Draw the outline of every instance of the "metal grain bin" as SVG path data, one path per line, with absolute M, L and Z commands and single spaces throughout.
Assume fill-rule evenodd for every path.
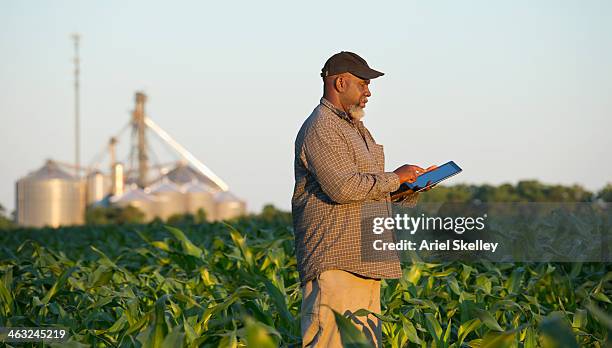
M 125 183 L 124 172 L 124 168 L 122 163 L 116 163 L 112 165 L 111 182 L 111 191 L 112 195 L 117 196 L 121 196 L 124 192 Z
M 57 227 L 67 225 L 84 224 L 84 218 L 85 200 L 83 182 L 62 170 L 55 162 L 48 160 L 42 168 L 17 181 L 16 190 L 17 223 L 23 226 L 40 227 L 46 226 Z
M 235 196 L 231 193 L 226 191 L 227 192 L 220 192 L 215 195 L 216 209 L 215 220 L 225 220 L 230 219 L 244 215 L 246 212 L 246 203 Z
M 144 213 L 145 217 L 145 221 L 151 221 L 156 215 L 156 198 L 147 193 L 135 185 L 133 185 L 120 196 L 114 196 L 111 200 L 112 203 L 122 207 L 131 206 L 135 207 Z
M 185 202 L 184 194 L 181 190 L 180 187 L 168 180 L 162 180 L 162 181 L 151 187 L 149 192 L 157 199 L 155 215 L 163 220 L 167 220 L 171 216 L 177 214 L 185 214 L 187 210 Z
M 87 205 L 92 204 L 101 200 L 110 193 L 110 186 L 111 182 L 110 178 L 104 175 L 100 171 L 96 171 L 91 173 L 87 176 L 86 183 L 86 189 Z
M 189 183 L 184 186 L 186 208 L 187 212 L 196 215 L 199 209 L 203 209 L 206 215 L 206 221 L 214 221 L 215 217 L 215 208 L 216 210 L 214 195 L 210 188 L 199 182 L 195 181 Z

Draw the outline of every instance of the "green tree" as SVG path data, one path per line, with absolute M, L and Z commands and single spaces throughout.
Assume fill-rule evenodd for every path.
M 612 202 L 612 183 L 608 183 L 603 189 L 598 192 L 597 197 L 598 198 L 606 202 Z
M 185 213 L 187 214 L 175 214 L 169 217 L 166 222 L 171 225 L 177 225 L 192 224 L 196 223 L 196 219 L 194 215 L 189 213 Z
M 86 224 L 97 225 L 118 224 L 145 223 L 145 216 L 143 212 L 137 208 L 131 205 L 124 207 L 115 206 L 103 207 L 99 206 L 93 207 L 88 207 L 86 211 Z
M 195 216 L 195 222 L 199 224 L 208 222 L 208 217 L 204 209 L 203 208 L 199 208 L 196 213 Z
M 515 186 L 507 183 L 498 186 L 494 186 L 485 184 L 481 186 L 460 184 L 452 186 L 436 186 L 430 191 L 421 193 L 419 200 L 421 202 L 438 202 L 459 203 L 475 201 L 486 202 L 591 202 L 595 195 L 579 185 L 566 186 L 560 185 L 549 185 L 541 183 L 535 180 L 525 180 L 518 182 Z M 612 185 L 609 185 L 600 192 L 598 197 L 609 200 L 612 199 Z
M 267 222 L 276 222 L 290 224 L 292 224 L 291 213 L 287 212 L 277 209 L 274 205 L 270 204 L 266 204 L 262 209 L 262 210 L 258 217 Z
M 462 184 L 451 186 L 437 186 L 430 190 L 426 192 L 422 192 L 419 197 L 419 202 L 444 202 L 461 203 L 470 201 L 473 199 L 475 186 L 468 185 Z
M 194 215 L 191 213 L 175 214 L 169 217 L 166 222 L 171 225 L 180 225 L 199 224 L 208 223 L 206 212 L 203 208 L 199 208 Z
M 117 224 L 138 223 L 145 223 L 145 214 L 139 209 L 131 205 L 128 205 L 120 210 L 119 216 L 117 220 Z
M 6 216 L 6 211 L 4 207 L 0 204 L 0 230 L 7 230 L 15 227 L 14 223 L 10 218 Z

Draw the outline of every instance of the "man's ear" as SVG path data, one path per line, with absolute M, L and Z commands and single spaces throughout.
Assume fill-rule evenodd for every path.
M 345 78 L 341 75 L 340 75 L 336 77 L 334 83 L 335 89 L 339 92 L 344 92 L 346 88 L 346 84 L 347 82 Z

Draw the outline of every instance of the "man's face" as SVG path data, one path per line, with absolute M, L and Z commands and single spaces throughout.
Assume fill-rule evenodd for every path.
M 368 99 L 371 95 L 369 88 L 370 80 L 364 80 L 357 77 L 349 73 L 346 73 L 344 78 L 346 79 L 347 83 L 346 89 L 343 94 L 343 98 L 345 102 L 347 107 L 354 106 L 361 108 L 365 108 Z
M 365 114 L 364 109 L 368 100 L 371 95 L 368 85 L 369 85 L 370 81 L 361 79 L 347 72 L 343 77 L 344 81 L 344 88 L 341 94 L 342 103 L 345 109 L 353 119 L 360 120 L 363 118 Z

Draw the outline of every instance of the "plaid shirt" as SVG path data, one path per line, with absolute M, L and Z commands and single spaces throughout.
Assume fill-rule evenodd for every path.
M 401 274 L 399 259 L 388 261 L 362 261 L 362 240 L 361 221 L 362 211 L 365 202 L 372 201 L 390 202 L 389 193 L 398 189 L 400 184 L 399 176 L 392 172 L 384 172 L 384 157 L 383 146 L 376 143 L 361 121 L 352 120 L 344 111 L 338 109 L 323 97 L 320 103 L 301 127 L 295 142 L 295 185 L 292 200 L 292 208 L 295 239 L 295 249 L 300 277 L 303 284 L 327 270 L 340 269 L 371 278 L 399 278 Z M 389 215 L 389 203 L 377 204 L 377 206 L 386 206 L 381 216 Z M 414 203 L 417 195 L 413 194 L 403 200 L 409 204 Z

